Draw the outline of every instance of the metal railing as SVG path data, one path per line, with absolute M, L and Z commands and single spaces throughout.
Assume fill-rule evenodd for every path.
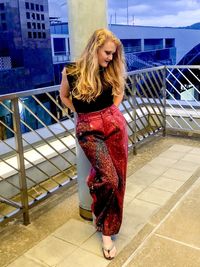
M 166 69 L 166 92 L 167 96 L 166 100 L 167 112 L 168 117 L 166 121 L 168 129 L 173 129 L 192 132 L 199 133 L 200 129 L 200 70 L 200 66 L 168 66 Z
M 65 63 L 70 61 L 70 52 L 64 51 L 57 51 L 59 52 L 55 52 L 53 56 L 53 63 L 63 63 L 61 62 Z
M 74 125 L 73 114 L 70 114 L 61 104 L 59 97 L 59 86 L 54 86 L 8 95 L 0 96 L 0 218 L 0 223 L 5 222 L 18 215 L 23 213 L 24 224 L 29 224 L 29 210 L 39 202 L 48 197 L 61 188 L 68 186 L 76 181 L 76 159 Z M 140 70 L 128 73 L 126 87 L 126 92 L 123 103 L 120 107 L 127 121 L 127 125 L 129 134 L 129 146 L 136 154 L 136 149 L 139 144 L 146 139 L 159 133 L 166 134 L 166 130 L 184 131 L 200 133 L 200 119 L 199 84 L 200 66 L 164 66 Z

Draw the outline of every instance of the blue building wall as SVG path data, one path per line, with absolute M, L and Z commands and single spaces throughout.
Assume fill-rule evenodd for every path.
M 53 66 L 52 59 L 51 49 L 50 30 L 48 10 L 48 0 L 11 0 L 13 1 L 0 0 L 0 57 L 10 57 L 11 61 L 11 68 L 5 69 L 0 68 L 0 95 L 20 91 L 47 86 L 54 84 Z M 3 15 L 4 20 L 2 22 L 2 13 Z
M 127 69 L 128 71 L 161 65 L 167 65 L 176 64 L 176 52 L 177 52 L 175 44 L 175 38 L 170 37 L 168 38 L 151 38 L 151 36 L 147 36 L 146 38 L 132 35 L 127 33 L 126 38 L 121 37 L 121 35 L 117 34 L 122 43 L 124 48 L 126 61 L 127 65 Z M 57 43 L 60 42 L 60 47 L 62 47 L 61 51 L 57 50 L 56 51 L 57 54 L 61 54 L 64 52 L 61 43 L 67 38 L 69 34 L 68 27 L 68 23 L 59 22 L 61 23 L 56 22 L 51 24 L 50 29 L 51 27 L 51 34 L 53 39 L 52 43 L 54 46 L 54 39 Z M 54 65 L 54 69 L 55 83 L 59 85 L 61 78 L 61 71 L 63 67 L 67 62 L 65 59 L 65 62 L 58 62 Z M 121 27 L 127 32 L 126 24 Z M 111 30 L 115 29 L 115 25 L 110 25 Z M 55 52 L 55 47 L 53 48 L 54 52 Z

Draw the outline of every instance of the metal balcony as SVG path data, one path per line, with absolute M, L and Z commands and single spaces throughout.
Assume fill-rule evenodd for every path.
M 37 204 L 59 190 L 76 182 L 76 159 L 74 125 L 74 120 L 72 114 L 62 106 L 59 97 L 59 86 L 46 87 L 14 94 L 0 96 L 0 219 L 1 224 L 23 213 L 24 224 L 29 224 L 29 210 Z M 165 135 L 172 132 L 180 135 L 199 136 L 200 132 L 200 117 L 199 84 L 200 66 L 163 66 L 127 73 L 126 94 L 120 108 L 126 118 L 129 136 L 129 152 L 133 151 L 136 155 L 138 145 L 150 138 L 155 138 L 160 135 Z

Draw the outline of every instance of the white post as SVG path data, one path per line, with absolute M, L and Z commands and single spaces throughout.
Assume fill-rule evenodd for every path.
M 99 28 L 108 28 L 107 19 L 107 0 L 67 0 L 68 6 L 68 23 L 69 27 L 70 47 L 70 51 L 71 61 L 75 61 L 79 57 L 83 50 L 89 38 L 94 31 Z M 91 202 L 92 200 L 88 188 L 86 184 L 86 177 L 88 176 L 91 166 L 79 144 L 76 141 L 77 147 L 77 164 L 78 180 L 79 202 L 80 214 L 83 218 L 88 219 L 92 219 L 91 208 Z

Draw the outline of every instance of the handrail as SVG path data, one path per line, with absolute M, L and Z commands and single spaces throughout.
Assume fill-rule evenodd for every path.
M 29 90 L 13 93 L 10 94 L 0 95 L 0 101 L 6 100 L 10 100 L 18 97 L 26 97 L 32 95 L 36 95 L 49 92 L 54 92 L 58 90 L 59 90 L 59 85 L 55 85 L 53 86 L 45 87 Z
M 0 95 L 0 108 L 1 112 L 0 125 L 0 166 L 5 170 L 0 172 L 0 222 L 4 222 L 11 219 L 20 213 L 24 214 L 24 223 L 29 224 L 29 209 L 64 186 L 67 186 L 76 179 L 76 159 L 74 125 L 74 118 L 61 104 L 59 98 L 59 85 L 46 87 L 4 95 Z M 199 97 L 200 91 L 198 74 L 200 69 L 200 65 L 187 65 L 171 66 L 161 66 L 148 68 L 127 72 L 127 77 L 124 101 L 122 103 L 120 107 L 127 122 L 129 137 L 129 149 L 136 154 L 138 145 L 146 139 L 159 133 L 166 134 L 168 130 L 173 131 L 186 131 L 191 134 L 194 133 L 200 135 L 200 119 L 199 112 L 200 106 Z M 191 87 L 192 91 L 186 91 Z

